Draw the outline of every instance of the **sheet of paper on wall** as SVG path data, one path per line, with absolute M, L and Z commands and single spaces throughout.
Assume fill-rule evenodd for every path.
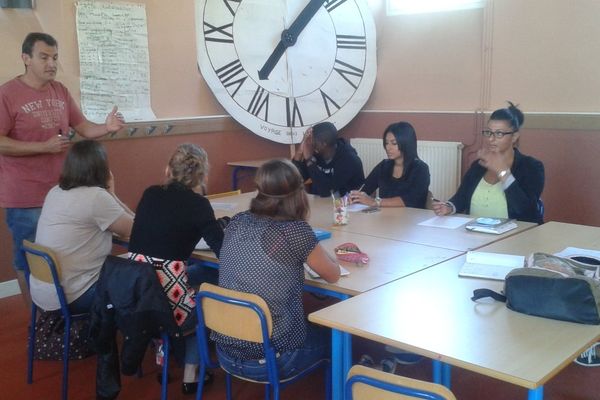
M 470 217 L 448 216 L 436 216 L 434 217 L 423 221 L 418 224 L 420 226 L 425 226 L 441 228 L 448 229 L 456 229 L 462 226 L 474 219 Z
M 465 262 L 459 272 L 459 276 L 498 280 L 504 280 L 507 274 L 514 269 L 524 267 L 525 261 L 525 256 L 482 252 L 471 251 L 467 253 Z
M 312 269 L 305 263 L 304 264 L 304 268 L 309 277 L 313 279 L 317 279 L 321 277 L 320 276 L 317 272 Z M 350 274 L 350 272 L 342 266 L 338 264 L 338 265 L 340 269 L 340 275 L 342 276 L 346 276 Z
M 150 95 L 150 78 L 147 25 L 145 4 L 126 2 L 106 2 L 84 0 L 76 2 L 76 23 L 79 52 L 80 74 L 81 109 L 86 117 L 93 122 L 103 123 L 115 104 L 127 122 L 152 120 L 157 119 L 151 108 Z

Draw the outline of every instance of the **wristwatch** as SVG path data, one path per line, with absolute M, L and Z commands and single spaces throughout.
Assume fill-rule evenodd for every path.
M 497 174 L 498 179 L 502 180 L 505 177 L 510 174 L 510 170 L 509 169 L 505 169 L 501 171 Z
M 381 205 L 381 203 L 382 199 L 378 196 L 376 197 L 375 198 L 376 207 L 380 207 Z

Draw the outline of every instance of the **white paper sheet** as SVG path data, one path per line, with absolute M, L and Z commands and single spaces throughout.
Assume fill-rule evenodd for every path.
M 367 208 L 369 208 L 369 206 L 362 204 L 358 203 L 354 203 L 347 206 L 347 211 L 350 212 L 359 212 Z
M 312 269 L 305 263 L 304 264 L 304 268 L 309 277 L 315 279 L 320 279 L 320 277 L 318 273 Z M 342 276 L 346 276 L 350 274 L 351 273 L 342 266 L 338 264 L 338 265 L 340 269 L 340 275 Z
M 127 122 L 157 119 L 150 105 L 150 77 L 147 26 L 145 4 L 138 3 L 93 1 L 83 0 L 76 3 L 76 22 L 79 51 L 81 103 L 82 111 L 89 120 L 102 124 L 108 114 L 116 104 Z
M 447 229 L 456 229 L 464 225 L 474 219 L 469 217 L 445 216 L 436 216 L 417 224 L 421 226 L 426 226 L 442 228 Z
M 578 256 L 588 257 L 596 259 L 600 259 L 600 251 L 596 250 L 587 249 L 572 247 L 568 247 L 559 252 L 554 254 L 559 257 L 570 258 Z
M 230 211 L 236 210 L 237 204 L 237 203 L 216 202 L 211 202 L 211 207 L 212 205 L 213 210 Z
M 203 238 L 196 244 L 195 249 L 198 250 L 210 250 L 210 248 Z

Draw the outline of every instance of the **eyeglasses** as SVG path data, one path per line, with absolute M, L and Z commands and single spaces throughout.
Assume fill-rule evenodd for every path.
M 517 131 L 512 131 L 506 132 L 500 131 L 482 130 L 482 135 L 487 138 L 491 137 L 493 135 L 495 138 L 500 139 L 509 134 L 513 134 Z

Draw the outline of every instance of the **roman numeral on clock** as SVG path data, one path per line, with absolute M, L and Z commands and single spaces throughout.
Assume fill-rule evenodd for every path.
M 363 74 L 364 74 L 364 70 L 344 62 L 336 59 L 334 65 L 334 70 L 344 79 L 355 89 L 358 89 L 358 84 L 362 78 Z M 360 79 L 353 78 L 351 77 L 357 77 Z M 357 81 L 356 83 L 353 81 Z
M 263 120 L 268 121 L 269 97 L 269 93 L 265 91 L 262 87 L 258 86 L 247 109 L 247 111 L 251 113 L 256 116 L 259 116 L 264 107 L 264 118 L 261 117 Z
M 223 0 L 223 1 L 225 5 L 233 16 L 235 16 L 235 12 L 236 12 L 238 7 L 241 2 L 241 0 Z M 232 8 L 232 5 L 230 3 L 236 3 Z M 235 10 L 234 8 L 235 6 Z
M 340 106 L 329 96 L 324 92 L 321 89 L 320 91 L 328 117 L 332 115 L 330 107 L 330 105 L 334 107 L 338 110 L 340 109 Z
M 302 118 L 297 102 L 295 98 L 293 98 L 293 105 L 290 104 L 290 98 L 286 98 L 286 121 L 288 127 L 299 126 L 304 126 Z
M 230 87 L 235 85 L 235 89 L 231 95 L 233 98 L 246 80 L 248 76 L 243 68 L 239 59 L 231 62 L 216 70 L 215 71 L 219 79 L 226 88 Z
M 329 12 L 331 12 L 336 8 L 344 3 L 345 3 L 346 0 L 326 0 L 324 4 L 325 9 Z
M 337 44 L 337 48 L 342 49 L 366 50 L 366 36 L 344 35 L 337 35 L 336 38 Z
M 223 43 L 229 43 L 233 44 L 233 32 L 232 28 L 234 23 L 227 24 L 217 27 L 206 22 L 204 22 L 204 29 L 205 41 L 209 41 Z

